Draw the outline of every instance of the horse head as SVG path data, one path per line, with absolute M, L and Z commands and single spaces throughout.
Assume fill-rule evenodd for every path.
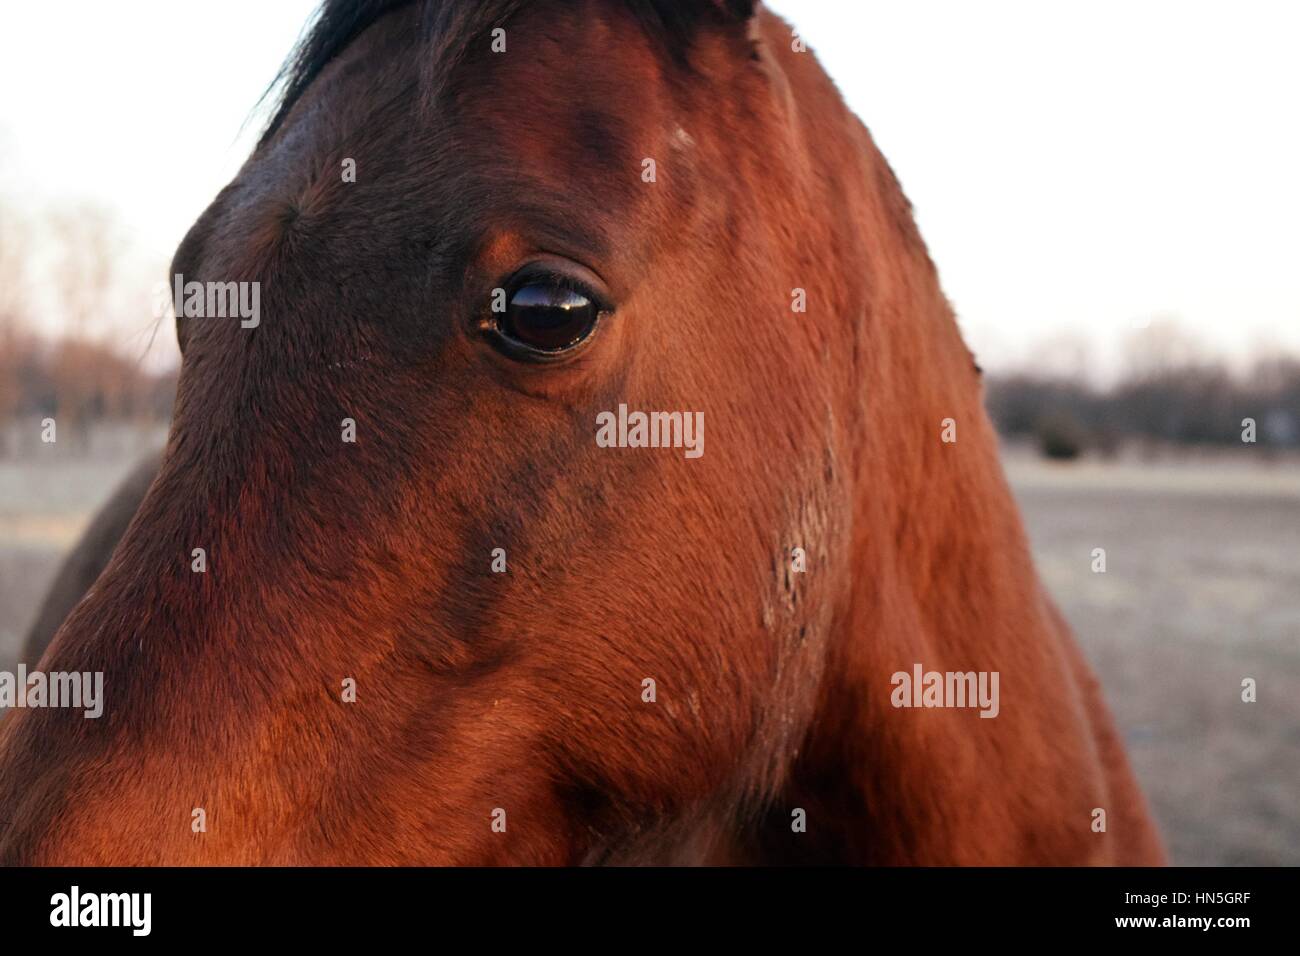
M 816 60 L 776 15 L 745 2 L 329 0 L 286 73 L 283 101 L 257 149 L 184 238 L 172 264 L 182 365 L 173 423 L 159 471 L 103 574 L 63 625 L 41 667 L 104 673 L 104 716 L 48 708 L 16 711 L 0 726 L 0 857 L 8 861 L 101 863 L 1052 862 L 1143 858 L 1158 852 L 1096 688 L 1037 581 L 981 402 L 979 379 L 895 176 Z M 999 715 L 891 705 L 891 675 L 914 664 L 1003 674 Z M 1111 808 L 1110 833 L 1089 829 L 1093 807 Z

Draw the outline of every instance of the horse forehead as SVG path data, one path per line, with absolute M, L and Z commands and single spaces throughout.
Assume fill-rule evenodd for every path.
M 495 52 L 489 32 L 460 37 L 461 47 L 449 51 L 427 42 L 420 25 L 420 4 L 408 4 L 381 16 L 331 60 L 298 99 L 274 139 L 307 141 L 309 149 L 335 149 L 380 143 L 421 149 L 469 128 L 483 135 L 468 137 L 466 145 L 530 132 L 563 136 L 584 130 L 605 142 L 623 130 L 659 126 L 656 106 L 666 82 L 666 52 L 658 48 L 625 3 L 524 3 L 508 21 L 509 45 Z
M 466 51 L 436 100 L 428 100 L 422 62 L 430 50 L 419 38 L 418 5 L 394 11 L 373 24 L 321 71 L 274 135 L 247 164 L 225 198 L 205 250 L 213 271 L 257 272 L 288 260 L 276 255 L 291 233 L 314 238 L 315 255 L 354 257 L 363 253 L 353 240 L 364 232 L 371 254 L 392 255 L 423 230 L 455 260 L 467 255 L 483 230 L 498 222 L 543 227 L 561 218 L 614 241 L 588 244 L 626 249 L 628 259 L 653 240 L 653 224 L 702 216 L 698 183 L 708 175 L 696 137 L 706 131 L 704 120 L 672 93 L 662 52 L 620 5 L 596 4 L 607 13 L 593 26 L 568 7 L 542 4 L 524 10 L 509 26 L 508 53 L 492 54 L 488 44 Z M 647 164 L 658 162 L 658 184 L 647 185 Z M 668 215 L 647 215 L 651 208 L 675 210 Z
M 534 50 L 520 34 L 539 29 L 529 20 L 511 29 L 514 56 L 475 51 L 456 67 L 453 85 L 435 100 L 428 101 L 420 61 L 428 53 L 410 38 L 419 28 L 402 9 L 374 24 L 329 64 L 300 98 L 276 134 L 242 171 L 237 184 L 242 212 L 268 198 L 308 215 L 346 198 L 342 165 L 355 162 L 355 193 L 369 194 L 375 189 L 413 188 L 421 201 L 457 202 L 474 179 L 496 187 L 548 185 L 610 200 L 640 178 L 642 156 L 654 156 L 662 143 L 675 150 L 692 140 L 672 133 L 681 127 L 657 101 L 645 38 L 630 33 L 615 46 L 606 29 L 604 44 L 597 44 L 577 26 L 559 29 L 567 45 L 541 44 Z M 585 51 L 599 61 L 601 77 L 593 81 Z

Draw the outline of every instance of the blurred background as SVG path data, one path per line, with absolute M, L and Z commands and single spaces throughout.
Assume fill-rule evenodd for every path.
M 986 380 L 988 407 L 1003 436 L 1005 460 L 1043 575 L 1100 675 L 1175 863 L 1300 865 L 1300 246 L 1300 129 L 1293 96 L 1300 87 L 1300 6 L 1263 0 L 1082 3 L 782 0 L 773 3 L 821 59 L 897 171 Z M 137 459 L 164 439 L 179 360 L 170 321 L 156 318 L 169 258 L 187 228 L 243 162 L 267 115 L 255 106 L 315 7 L 312 0 L 78 2 L 11 8 L 0 47 L 0 363 L 0 669 L 11 670 L 45 588 L 94 513 Z M 58 442 L 41 443 L 41 419 L 57 419 Z M 1241 702 L 1241 681 L 1258 681 L 1258 703 Z M 1106 549 L 1106 572 L 1094 572 L 1095 548 Z M 1255 442 L 1243 441 L 1244 419 L 1253 421 Z

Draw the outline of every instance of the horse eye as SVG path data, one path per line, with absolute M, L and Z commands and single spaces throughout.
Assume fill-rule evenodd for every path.
M 591 334 L 600 316 L 600 309 L 590 296 L 554 279 L 538 278 L 517 286 L 511 294 L 504 313 L 499 318 L 497 329 L 506 338 L 533 351 L 545 353 L 559 353 L 576 346 Z

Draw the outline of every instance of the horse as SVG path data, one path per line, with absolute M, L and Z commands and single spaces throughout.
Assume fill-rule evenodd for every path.
M 105 524 L 127 525 L 113 548 L 88 539 L 82 567 L 103 567 L 40 658 L 44 672 L 103 672 L 103 717 L 53 707 L 12 710 L 0 725 L 0 862 L 37 865 L 760 864 L 966 865 L 1159 864 L 1163 850 L 1097 683 L 1037 575 L 983 404 L 980 377 L 895 174 L 815 58 L 771 10 L 746 0 L 327 0 L 278 81 L 279 103 L 250 158 L 179 243 L 170 272 L 202 284 L 258 283 L 261 316 L 249 323 L 176 305 L 181 369 L 172 425 L 155 475 L 127 483 Z M 708 423 L 708 444 L 683 455 L 675 414 Z M 624 408 L 662 416 L 654 441 Z M 599 423 L 619 411 L 618 440 L 597 441 Z

